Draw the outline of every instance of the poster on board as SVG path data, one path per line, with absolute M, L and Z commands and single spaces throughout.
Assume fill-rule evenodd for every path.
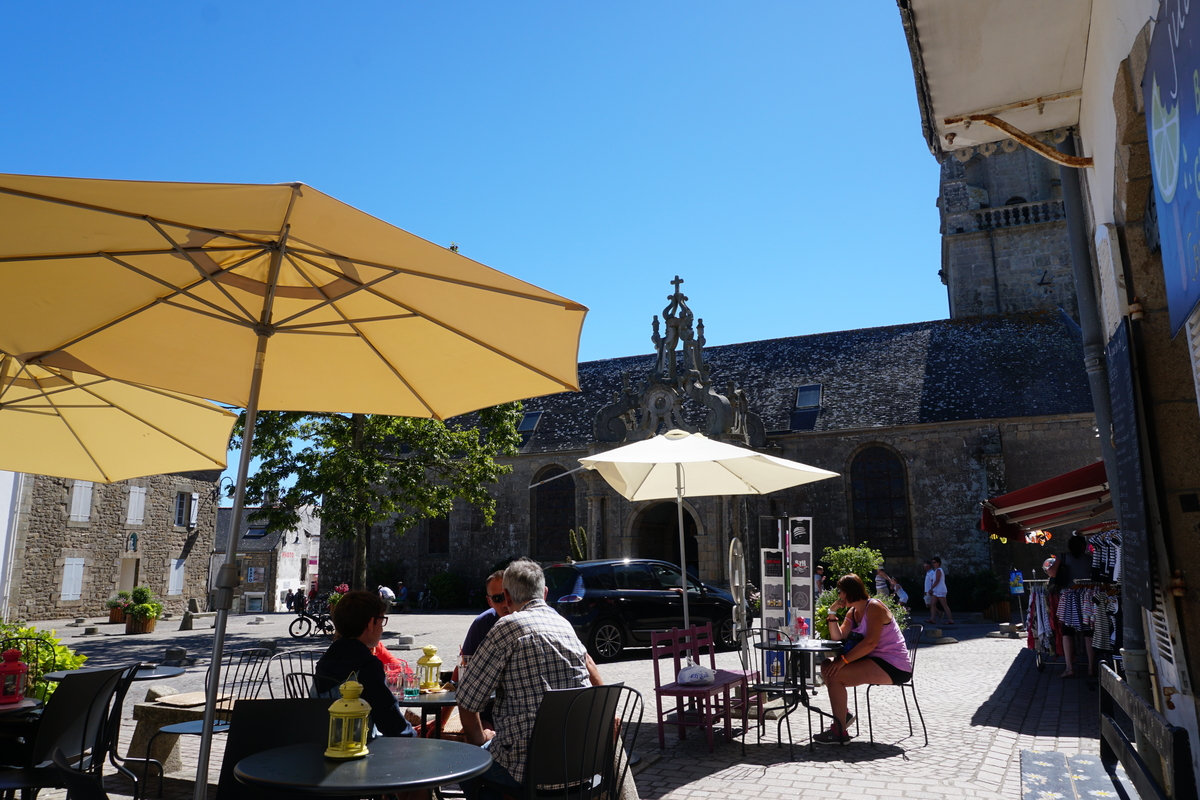
M 789 589 L 789 621 L 795 629 L 797 619 L 804 619 L 803 629 L 811 632 L 813 604 L 813 580 L 814 568 L 812 538 L 812 517 L 793 517 L 788 520 L 788 537 L 789 551 L 788 555 Z

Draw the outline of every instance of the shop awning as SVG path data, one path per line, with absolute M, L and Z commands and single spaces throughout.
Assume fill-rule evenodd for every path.
M 1016 536 L 1023 532 L 1056 527 L 1093 519 L 1111 511 L 1113 507 L 1111 495 L 1103 461 L 1090 465 L 1013 492 L 987 500 L 982 505 L 981 530 L 1003 536 Z

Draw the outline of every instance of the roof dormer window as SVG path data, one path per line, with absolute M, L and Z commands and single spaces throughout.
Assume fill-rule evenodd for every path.
M 821 407 L 822 384 L 810 384 L 797 387 L 794 404 L 790 414 L 790 429 L 794 431 L 813 430 Z

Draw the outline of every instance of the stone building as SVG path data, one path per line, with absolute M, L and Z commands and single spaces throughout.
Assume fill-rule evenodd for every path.
M 314 515 L 311 507 L 301 508 L 301 522 L 294 528 L 286 530 L 273 530 L 255 518 L 256 507 L 247 507 L 243 516 L 240 534 L 237 538 L 237 566 L 240 583 L 234 590 L 234 613 L 272 612 L 286 610 L 285 597 L 289 590 L 307 592 L 317 576 L 310 557 L 320 550 L 319 520 Z M 234 508 L 224 507 L 217 510 L 216 532 L 211 555 L 209 593 L 215 593 L 213 586 L 218 569 L 225 559 Z
M 434 574 L 447 570 L 479 582 L 495 561 L 525 553 L 546 563 L 569 556 L 568 530 L 585 527 L 589 556 L 679 559 L 674 501 L 628 502 L 592 472 L 568 474 L 583 456 L 677 426 L 840 473 L 840 477 L 765 496 L 694 498 L 685 501 L 686 558 L 704 580 L 724 581 L 730 537 L 737 536 L 750 553 L 774 544 L 762 535 L 779 516 L 813 516 L 816 547 L 863 542 L 884 551 L 891 573 L 917 581 L 921 559 L 940 553 L 948 570 L 1006 569 L 1023 553 L 992 543 L 978 530 L 980 502 L 997 491 L 1020 487 L 1093 462 L 1099 455 L 1077 324 L 1062 310 L 1037 310 L 707 347 L 702 320 L 695 320 L 676 281 L 676 292 L 651 328 L 656 354 L 580 364 L 581 392 L 527 400 L 520 457 L 511 460 L 514 470 L 495 487 L 498 509 L 494 525 L 484 528 L 481 514 L 463 503 L 446 519 L 426 520 L 404 535 L 376 525 L 371 546 L 372 562 L 398 562 L 407 584 L 421 586 Z M 349 572 L 350 548 L 331 541 L 322 557 L 330 581 Z
M 40 620 L 106 614 L 104 602 L 118 591 L 147 584 L 170 612 L 181 613 L 193 597 L 203 603 L 215 520 L 218 471 L 206 471 L 149 476 L 106 485 L 44 476 L 4 473 L 0 485 L 0 507 L 8 511 L 0 519 L 5 525 L 3 546 L 0 550 L 0 580 L 5 600 L 4 619 Z

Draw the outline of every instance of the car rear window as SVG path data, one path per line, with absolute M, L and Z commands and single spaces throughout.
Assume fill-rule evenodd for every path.
M 572 591 L 580 577 L 579 571 L 576 567 L 564 566 L 556 566 L 545 569 L 545 579 L 548 590 L 547 602 L 552 605 L 565 595 Z

